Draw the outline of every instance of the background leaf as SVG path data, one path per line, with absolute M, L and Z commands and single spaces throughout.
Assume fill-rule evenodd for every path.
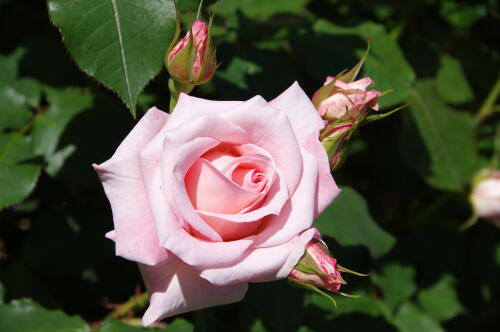
M 33 159 L 36 157 L 33 151 L 31 138 L 15 133 L 9 134 L 0 134 L 0 209 L 18 202 L 26 198 L 34 188 L 41 169 L 40 163 Z
M 388 252 L 395 243 L 395 238 L 382 229 L 378 225 L 369 214 L 368 208 L 362 196 L 350 187 L 344 186 L 338 198 L 315 221 L 315 225 L 323 235 L 332 237 L 343 246 L 356 245 L 362 245 L 367 247 L 373 257 L 380 257 Z
M 421 290 L 418 295 L 418 301 L 428 314 L 437 321 L 445 321 L 452 318 L 463 311 L 463 308 L 458 299 L 454 286 L 453 278 L 447 274 L 435 284 L 429 288 Z
M 467 114 L 450 110 L 437 95 L 435 82 L 428 80 L 417 82 L 408 101 L 412 109 L 411 113 L 421 134 L 422 139 L 430 154 L 431 161 L 430 170 L 419 170 L 425 173 L 426 179 L 435 187 L 448 190 L 459 191 L 471 178 L 478 166 L 478 156 L 474 140 L 475 132 L 474 123 L 471 117 Z M 411 154 L 411 150 L 406 153 Z
M 71 317 L 66 315 L 60 311 L 50 311 L 45 309 L 29 300 L 15 300 L 8 304 L 0 307 L 0 330 L 7 332 L 90 332 L 91 330 L 81 318 L 77 317 Z
M 130 110 L 134 116 L 138 95 L 149 81 L 162 69 L 163 58 L 174 32 L 175 26 L 175 11 L 173 1 L 167 0 L 47 0 L 49 11 L 53 23 L 60 28 L 65 42 L 72 56 L 83 71 L 117 93 Z

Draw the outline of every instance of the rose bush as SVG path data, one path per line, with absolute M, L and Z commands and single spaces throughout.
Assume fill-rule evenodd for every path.
M 111 205 L 115 229 L 106 235 L 116 242 L 116 254 L 138 263 L 150 297 L 150 305 L 143 318 L 143 324 L 148 325 L 163 318 L 188 311 L 242 300 L 249 282 L 260 282 L 286 278 L 302 256 L 315 231 L 311 226 L 313 220 L 326 208 L 339 192 L 330 172 L 326 153 L 319 140 L 319 133 L 324 124 L 308 97 L 296 83 L 272 101 L 267 103 L 260 95 L 246 101 L 210 101 L 182 94 L 171 116 L 155 108 L 150 109 L 120 145 L 110 160 L 95 166 Z

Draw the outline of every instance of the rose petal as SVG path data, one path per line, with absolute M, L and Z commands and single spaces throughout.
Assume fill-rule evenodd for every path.
M 318 185 L 317 192 L 316 205 L 314 211 L 314 218 L 317 218 L 330 204 L 338 195 L 340 191 L 331 174 L 330 167 L 326 150 L 315 135 L 311 135 L 309 139 L 306 141 L 305 148 L 316 159 L 318 170 L 318 174 L 317 181 Z
M 244 282 L 263 282 L 286 278 L 302 256 L 308 243 L 314 235 L 314 229 L 310 229 L 294 237 L 287 242 L 276 246 L 263 248 L 249 249 L 248 253 L 240 260 L 236 264 L 219 268 L 209 268 L 202 271 L 200 275 L 215 285 L 226 285 Z
M 183 261 L 190 265 L 200 269 L 202 268 L 218 266 L 222 264 L 230 264 L 240 259 L 245 252 L 253 243 L 255 237 L 251 236 L 236 241 L 222 242 L 211 242 L 202 240 L 191 235 L 185 229 L 181 228 L 176 231 L 168 235 L 160 244 L 173 253 Z
M 170 116 L 169 123 L 167 127 L 169 129 L 181 126 L 187 123 L 191 123 L 195 119 L 209 115 L 217 115 L 237 106 L 244 104 L 246 102 L 240 101 L 214 101 L 193 97 L 183 93 L 181 93 L 175 108 Z
M 324 122 L 319 115 L 311 101 L 304 91 L 301 88 L 297 82 L 294 82 L 290 87 L 269 103 L 273 107 L 277 108 L 286 114 L 288 117 L 300 143 L 302 146 L 312 133 L 319 137 L 319 132 L 324 126 Z
M 111 205 L 115 229 L 114 238 L 116 245 L 116 254 L 127 259 L 150 265 L 156 264 L 166 259 L 167 255 L 166 251 L 160 247 L 151 213 L 149 208 L 148 201 L 139 170 L 138 153 L 160 130 L 167 122 L 168 114 L 152 107 L 142 118 L 120 145 L 111 159 L 99 165 L 93 165 L 102 181 L 104 189 Z
M 304 170 L 301 180 L 297 189 L 293 195 L 284 206 L 279 215 L 270 216 L 265 219 L 266 226 L 261 233 L 257 234 L 257 239 L 255 240 L 254 247 L 266 247 L 278 245 L 287 242 L 297 234 L 311 227 L 313 220 L 316 203 L 318 172 L 318 166 L 316 160 L 310 153 L 303 149 L 302 152 Z
M 285 113 L 269 106 L 259 95 L 250 100 L 221 114 L 224 117 L 245 130 L 248 136 L 248 142 L 260 147 L 268 152 L 272 157 L 276 166 L 286 178 L 286 182 L 289 193 L 293 193 L 299 183 L 302 171 L 302 163 L 299 144 L 298 145 L 297 138 L 288 118 Z
M 190 168 L 185 177 L 185 184 L 188 195 L 195 209 L 198 209 L 220 213 L 234 214 L 245 208 L 259 197 L 260 193 L 251 192 L 234 183 L 220 172 L 207 161 L 203 159 L 198 159 Z
M 249 285 L 245 283 L 235 285 L 221 286 L 215 286 L 200 277 L 198 272 L 172 255 L 171 255 L 167 262 L 151 267 L 143 265 L 139 265 L 141 273 L 145 282 L 147 290 L 150 295 L 150 304 L 142 320 L 143 325 L 147 326 L 164 318 L 180 314 L 185 312 L 197 310 L 213 306 L 226 304 L 240 301 L 244 296 Z

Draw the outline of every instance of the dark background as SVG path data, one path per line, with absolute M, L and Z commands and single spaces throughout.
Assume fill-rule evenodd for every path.
M 500 327 L 500 231 L 484 219 L 463 233 L 457 229 L 472 213 L 467 199 L 473 174 L 486 164 L 492 152 L 492 135 L 499 116 L 493 115 L 475 127 L 471 144 L 477 151 L 478 156 L 458 191 L 429 180 L 435 161 L 414 109 L 413 89 L 425 80 L 434 82 L 436 96 L 423 95 L 423 99 L 438 98 L 438 104 L 453 108 L 452 112 L 474 116 L 499 76 L 499 7 L 497 1 L 366 1 L 356 0 L 306 1 L 248 1 L 224 0 L 216 14 L 214 34 L 220 68 L 213 81 L 196 89 L 192 94 L 212 99 L 245 99 L 259 93 L 269 101 L 296 80 L 310 96 L 321 85 L 326 75 L 333 75 L 355 64 L 366 45 L 366 39 L 355 28 L 372 21 L 367 34 L 384 35 L 372 44 L 372 64 L 365 73 L 374 78 L 378 86 L 399 90 L 382 101 L 385 111 L 407 102 L 411 107 L 379 122 L 362 127 L 350 144 L 348 160 L 333 176 L 339 185 L 354 189 L 343 201 L 347 211 L 330 210 L 332 220 L 344 220 L 354 234 L 358 234 L 351 210 L 362 208 L 370 213 L 366 218 L 394 240 L 383 238 L 387 249 L 378 251 L 362 240 L 336 238 L 335 230 L 325 228 L 328 243 L 341 264 L 372 275 L 368 278 L 349 277 L 346 292 L 365 294 L 362 299 L 345 299 L 338 296 L 339 309 L 333 311 L 324 300 L 281 282 L 253 285 L 243 302 L 183 315 L 199 331 L 326 331 L 346 329 L 357 331 L 494 331 Z M 143 288 L 136 264 L 114 256 L 114 244 L 103 237 L 112 227 L 111 212 L 99 181 L 90 164 L 108 159 L 136 121 L 116 96 L 80 71 L 66 50 L 57 28 L 51 25 L 44 1 L 0 0 L 0 55 L 17 54 L 18 77 L 36 79 L 45 89 L 29 108 L 32 114 L 44 113 L 51 105 L 69 105 L 75 109 L 55 122 L 62 132 L 51 157 L 37 156 L 33 159 L 43 167 L 32 193 L 23 201 L 0 211 L 0 300 L 0 321 L 17 317 L 9 314 L 14 299 L 29 298 L 48 310 L 61 309 L 68 315 L 78 315 L 94 326 L 105 319 L 114 304 L 124 302 Z M 167 111 L 169 98 L 167 86 L 168 75 L 164 69 L 147 87 L 139 98 L 138 116 L 153 104 Z M 323 21 L 352 31 L 348 33 L 327 33 L 315 27 Z M 180 1 L 182 9 L 197 8 L 197 1 Z M 67 87 L 74 87 L 86 96 L 65 94 Z M 3 128 L 5 133 L 20 130 L 30 136 L 31 126 L 24 131 L 20 128 Z M 397 66 L 398 60 L 406 63 L 415 75 L 409 78 L 406 67 Z M 443 69 L 449 57 L 457 65 Z M 61 158 L 64 148 L 74 152 Z M 46 312 L 36 305 L 42 320 Z M 472 158 L 464 152 L 463 164 Z M 130 315 L 141 317 L 139 308 Z M 389 47 L 379 41 L 390 41 Z

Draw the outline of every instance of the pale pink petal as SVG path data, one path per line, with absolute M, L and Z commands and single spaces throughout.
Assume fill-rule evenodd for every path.
M 116 245 L 116 254 L 127 259 L 150 265 L 156 264 L 166 259 L 167 255 L 166 251 L 160 247 L 149 207 L 148 201 L 142 181 L 138 163 L 138 155 L 141 149 L 157 134 L 167 121 L 169 115 L 153 107 L 146 113 L 120 145 L 112 158 L 100 165 L 93 165 L 103 184 L 104 189 L 111 205 L 115 229 L 114 238 Z
M 229 179 L 207 161 L 203 159 L 198 159 L 190 168 L 185 177 L 185 184 L 188 195 L 195 209 L 205 210 L 220 213 L 234 214 L 240 211 L 260 197 L 260 193 L 252 192 L 241 187 Z
M 300 259 L 304 253 L 305 248 L 307 244 L 312 238 L 314 234 L 314 229 L 310 229 L 300 234 L 295 236 L 287 242 L 271 247 L 249 249 L 248 253 L 240 260 L 236 264 L 217 268 L 210 268 L 206 269 L 201 272 L 201 277 L 206 279 L 215 285 L 220 285 L 237 284 L 243 282 L 263 282 L 286 278 L 290 272 Z
M 305 145 L 305 149 L 316 159 L 318 170 L 318 175 L 317 180 L 318 186 L 317 190 L 316 205 L 314 209 L 314 218 L 317 218 L 330 204 L 338 195 L 340 191 L 331 174 L 328 158 L 325 148 L 323 146 L 315 136 L 311 136 Z
M 270 188 L 263 203 L 253 210 L 247 211 L 237 214 L 225 214 L 212 212 L 208 211 L 198 210 L 197 213 L 203 216 L 208 216 L 232 222 L 252 222 L 263 218 L 270 215 L 279 215 L 285 203 L 288 201 L 289 197 L 285 180 L 281 173 L 277 172 L 276 179 Z
M 188 233 L 183 227 L 175 231 L 162 241 L 162 245 L 186 263 L 199 269 L 216 266 L 223 264 L 231 264 L 239 260 L 253 243 L 255 236 L 250 236 L 240 240 L 224 242 L 211 242 L 200 239 Z
M 259 95 L 250 100 L 221 114 L 226 119 L 244 129 L 248 135 L 248 142 L 260 147 L 269 153 L 276 166 L 286 178 L 286 182 L 289 193 L 293 193 L 299 183 L 302 171 L 302 163 L 299 145 L 294 131 L 286 114 L 278 109 L 269 106 Z
M 370 87 L 375 85 L 375 84 L 372 79 L 368 77 L 365 77 L 358 80 L 349 83 L 350 88 L 353 89 L 366 90 L 366 88 Z
M 181 93 L 175 108 L 170 117 L 167 128 L 175 128 L 191 122 L 200 117 L 222 113 L 230 109 L 246 103 L 242 101 L 216 101 L 193 97 L 183 93 Z
M 304 91 L 301 88 L 297 82 L 294 82 L 289 88 L 269 103 L 272 106 L 279 109 L 287 115 L 301 145 L 305 143 L 305 142 L 312 133 L 319 137 L 319 131 L 323 128 L 324 123 L 311 101 Z
M 184 183 L 185 175 L 193 164 L 197 160 L 210 149 L 223 142 L 227 143 L 238 144 L 245 143 L 248 139 L 245 130 L 218 116 L 213 115 L 203 117 L 192 122 L 180 128 L 170 130 L 165 137 L 161 166 L 162 166 L 162 182 L 167 187 L 166 194 L 168 202 L 174 202 L 175 213 L 207 238 L 216 241 L 221 241 L 220 237 L 197 213 L 186 191 Z
M 277 216 L 273 215 L 266 218 L 265 222 L 266 226 L 261 233 L 257 234 L 257 238 L 254 245 L 256 247 L 266 247 L 278 245 L 287 242 L 294 236 L 311 227 L 315 213 L 317 194 L 318 168 L 317 161 L 310 153 L 303 149 L 302 151 L 303 163 L 303 172 L 302 177 L 296 191 Z
M 245 283 L 235 285 L 219 286 L 215 286 L 200 277 L 198 272 L 172 255 L 171 255 L 167 262 L 152 267 L 144 265 L 139 265 L 141 273 L 145 282 L 147 290 L 150 295 L 150 304 L 142 320 L 143 326 L 148 326 L 155 322 L 168 317 L 191 311 L 198 310 L 214 306 L 237 302 L 243 299 L 249 285 Z

